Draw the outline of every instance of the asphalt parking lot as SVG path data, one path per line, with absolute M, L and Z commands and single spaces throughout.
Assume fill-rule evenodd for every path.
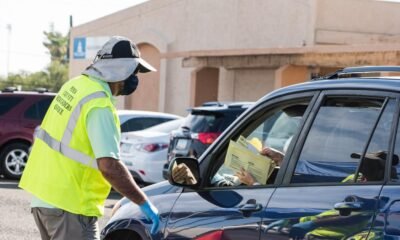
M 40 235 L 37 229 L 33 218 L 30 213 L 30 206 L 31 195 L 23 190 L 18 188 L 18 181 L 6 180 L 0 176 L 0 240 L 40 240 Z M 100 230 L 103 228 L 110 217 L 112 206 L 122 197 L 117 193 L 112 191 L 106 202 L 105 214 L 99 221 Z

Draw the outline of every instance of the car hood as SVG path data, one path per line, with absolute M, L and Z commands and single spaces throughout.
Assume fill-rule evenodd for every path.
M 179 192 L 183 189 L 180 187 L 171 185 L 167 180 L 154 184 L 150 185 L 141 189 L 145 192 L 148 197 L 152 196 L 170 193 L 174 193 Z
M 142 189 L 149 199 L 153 204 L 159 211 L 160 216 L 168 214 L 178 196 L 182 191 L 182 187 L 173 186 L 167 181 L 164 181 L 145 187 Z M 144 220 L 145 218 L 140 209 L 139 206 L 133 203 L 125 198 L 120 199 L 121 206 L 112 217 L 108 223 L 111 223 L 123 219 L 131 219 Z

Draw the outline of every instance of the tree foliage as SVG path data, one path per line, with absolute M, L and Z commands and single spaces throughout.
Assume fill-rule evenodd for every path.
M 68 41 L 68 37 L 64 36 L 62 36 L 62 34 L 58 32 L 44 32 L 45 37 L 46 36 L 47 40 L 43 44 L 49 51 L 49 52 L 51 56 L 51 61 L 58 61 L 64 64 L 68 64 L 67 51 L 68 47 L 67 45 Z
M 53 31 L 48 32 L 44 32 L 46 39 L 42 44 L 48 49 L 50 56 L 50 63 L 44 70 L 32 73 L 22 71 L 13 74 L 9 74 L 7 79 L 0 79 L 0 89 L 4 89 L 5 87 L 14 86 L 14 87 L 21 86 L 22 90 L 32 90 L 38 88 L 46 88 L 50 91 L 57 92 L 60 88 L 68 79 L 68 58 L 67 54 L 68 46 L 68 35 L 64 37 L 61 33 Z

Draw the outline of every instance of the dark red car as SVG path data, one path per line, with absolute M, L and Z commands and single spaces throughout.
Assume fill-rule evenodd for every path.
M 40 125 L 43 118 L 49 106 L 55 95 L 54 93 L 48 93 L 43 91 L 33 92 L 25 92 L 19 91 L 7 90 L 0 93 L 0 174 L 4 175 L 6 178 L 15 179 L 19 179 L 25 167 L 28 158 L 29 148 L 33 141 L 33 133 L 36 126 Z

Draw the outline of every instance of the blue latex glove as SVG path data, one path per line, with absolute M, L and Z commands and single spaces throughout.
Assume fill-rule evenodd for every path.
M 158 210 L 150 201 L 146 200 L 143 204 L 139 205 L 139 206 L 141 210 L 144 214 L 148 220 L 151 220 L 153 224 L 151 230 L 151 234 L 156 234 L 158 230 L 160 219 L 159 221 Z

